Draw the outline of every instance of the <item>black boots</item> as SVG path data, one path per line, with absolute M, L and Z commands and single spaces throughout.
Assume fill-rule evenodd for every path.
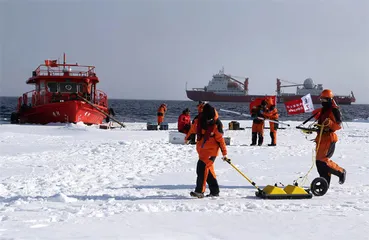
M 276 138 L 275 140 L 276 136 L 276 133 L 270 132 L 271 142 L 272 143 L 267 145 L 270 146 L 276 146 Z
M 346 171 L 344 168 L 343 171 L 339 176 L 339 184 L 344 184 L 344 183 L 346 179 Z
M 257 137 L 257 132 L 252 132 L 252 141 L 251 146 L 255 146 L 256 145 Z
M 205 197 L 219 197 L 219 192 L 218 194 L 214 194 L 210 193 L 210 194 L 205 195 Z
M 258 139 L 259 137 L 258 142 L 258 146 L 261 146 L 263 142 L 263 137 L 262 133 L 258 133 Z
M 202 193 L 196 192 L 192 191 L 194 192 L 190 192 L 190 194 L 192 197 L 203 198 L 204 198 L 204 194 Z
M 255 146 L 258 139 L 258 146 L 261 146 L 263 142 L 263 135 L 261 133 L 253 132 L 252 133 L 252 142 L 250 146 Z

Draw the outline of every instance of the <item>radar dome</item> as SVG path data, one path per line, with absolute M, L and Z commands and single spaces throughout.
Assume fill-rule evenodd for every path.
M 315 83 L 314 82 L 311 78 L 308 78 L 304 81 L 303 86 L 304 84 L 304 88 L 309 89 L 313 89 L 315 87 Z

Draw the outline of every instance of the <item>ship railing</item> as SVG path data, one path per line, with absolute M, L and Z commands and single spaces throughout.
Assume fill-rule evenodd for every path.
M 32 90 L 25 93 L 20 97 L 18 98 L 17 109 L 19 112 L 22 109 L 27 108 L 31 108 L 33 106 L 35 99 L 34 99 L 35 97 L 34 96 L 36 92 L 35 90 Z
M 100 106 L 107 107 L 108 107 L 108 101 L 107 94 L 104 92 L 100 90 L 96 90 L 96 92 L 95 103 Z
M 296 93 L 280 93 L 279 96 L 296 96 Z
M 75 64 L 57 64 L 53 67 L 45 65 L 46 64 L 42 64 L 38 66 L 38 68 L 34 71 L 33 72 L 33 77 L 40 76 L 73 76 L 90 77 L 94 77 L 96 76 L 95 71 L 95 67 L 93 66 L 87 66 Z
M 41 92 L 41 93 L 34 90 L 33 90 L 23 94 L 22 96 L 18 98 L 18 102 L 17 109 L 19 111 L 22 109 L 35 107 L 37 106 L 55 102 L 61 102 L 70 100 L 70 94 L 53 93 L 46 91 Z
M 32 90 L 25 93 L 20 97 L 18 98 L 17 109 L 19 111 L 26 108 L 30 108 L 41 105 L 57 102 L 63 102 L 71 100 L 76 100 L 79 98 L 74 96 L 70 93 L 59 93 L 61 92 L 53 93 L 47 91 L 39 92 Z M 108 98 L 106 93 L 100 90 L 96 90 L 96 94 L 94 99 L 91 99 L 93 103 L 103 107 L 108 107 Z M 82 95 L 84 94 L 79 92 L 78 95 Z

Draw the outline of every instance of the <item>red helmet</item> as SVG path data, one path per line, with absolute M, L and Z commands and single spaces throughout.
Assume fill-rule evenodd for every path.
M 320 96 L 320 98 L 328 98 L 332 99 L 334 96 L 332 91 L 328 89 L 324 89 L 326 90 L 323 90 Z

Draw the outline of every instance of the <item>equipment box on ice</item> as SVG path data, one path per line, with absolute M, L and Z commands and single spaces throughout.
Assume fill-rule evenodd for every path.
M 162 130 L 168 130 L 168 123 L 163 122 L 163 123 L 160 124 L 159 129 Z
M 170 131 L 169 134 L 169 142 L 173 144 L 185 144 L 185 138 L 186 134 L 180 132 L 174 131 Z
M 149 122 L 147 122 L 147 130 L 159 130 L 157 129 L 158 125 L 155 123 Z
M 229 130 L 240 130 L 240 123 L 236 121 L 233 121 L 229 122 Z

